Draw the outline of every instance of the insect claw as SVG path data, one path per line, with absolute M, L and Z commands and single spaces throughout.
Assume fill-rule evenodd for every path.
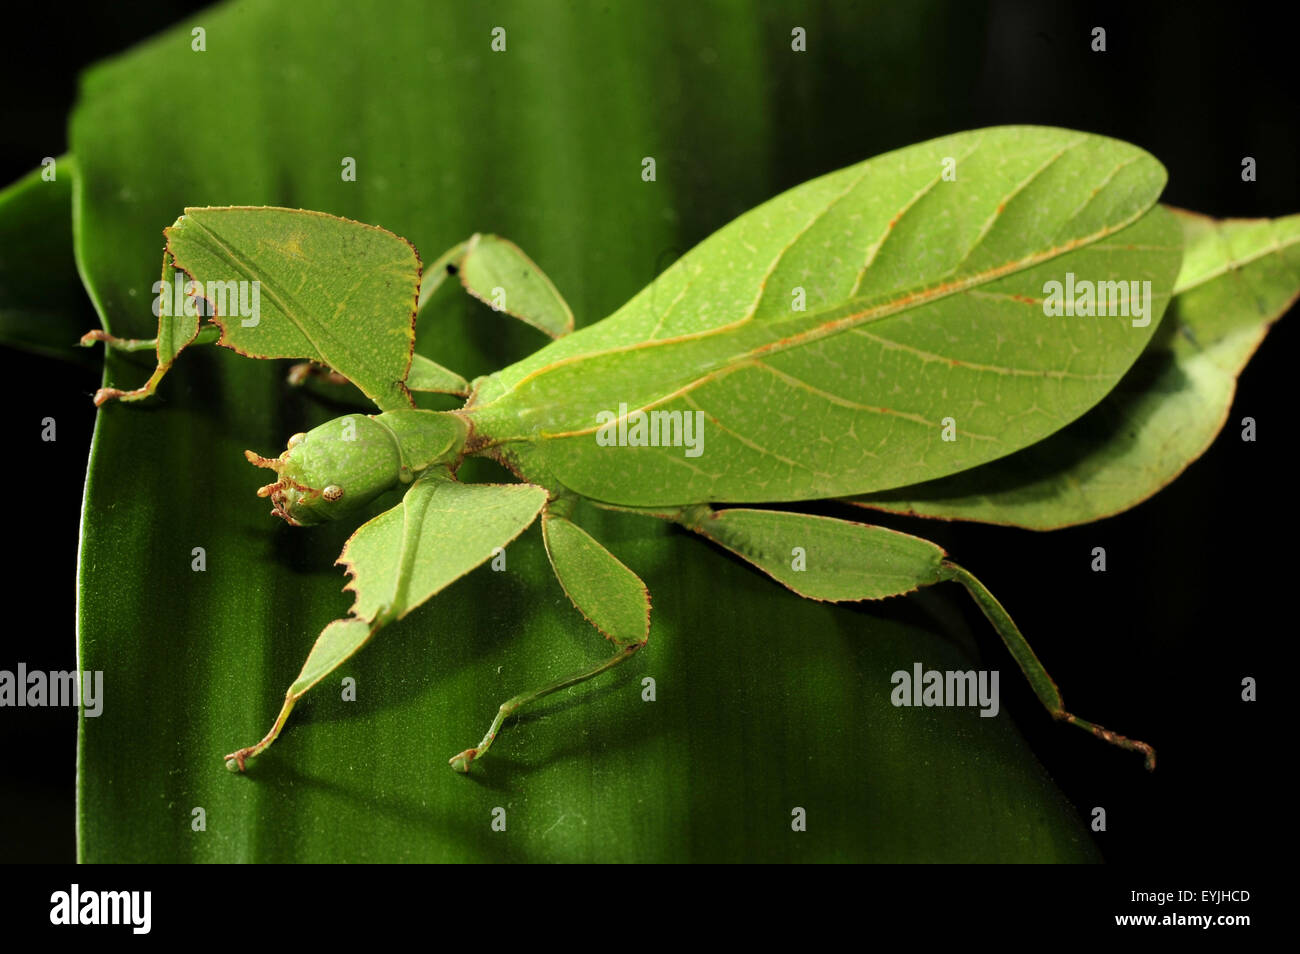
M 454 770 L 465 775 L 469 772 L 469 765 L 478 754 L 476 748 L 470 748 L 455 756 L 449 760 L 449 763 Z
M 283 464 L 281 460 L 264 458 L 250 450 L 245 450 L 244 454 L 247 460 L 255 466 L 274 470 L 279 472 Z
M 248 749 L 242 749 L 225 757 L 225 763 L 226 767 L 229 771 L 241 773 L 245 771 L 245 763 Z
M 290 525 L 296 527 L 302 526 L 302 524 L 278 506 L 271 511 L 272 515 L 282 518 Z
M 105 387 L 97 390 L 92 401 L 96 407 L 100 407 L 111 400 L 134 400 L 151 395 L 151 389 L 144 387 L 133 390 L 124 390 Z
M 291 366 L 287 374 L 286 379 L 289 385 L 295 387 L 300 387 L 305 384 L 312 374 L 312 366 L 310 362 L 300 362 Z

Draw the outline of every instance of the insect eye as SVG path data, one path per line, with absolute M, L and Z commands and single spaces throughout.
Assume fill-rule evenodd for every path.
M 286 448 L 291 449 L 303 442 L 306 438 L 306 434 L 301 432 L 292 435 L 288 440 Z
M 325 487 L 322 492 L 324 499 L 331 502 L 335 502 L 339 500 L 343 497 L 344 493 L 343 488 L 332 484 Z

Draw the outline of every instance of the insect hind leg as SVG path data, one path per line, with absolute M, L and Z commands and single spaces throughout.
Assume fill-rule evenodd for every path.
M 495 717 L 486 734 L 477 746 L 465 750 L 448 760 L 451 767 L 458 772 L 467 773 L 472 762 L 486 754 L 498 735 L 506 719 L 527 705 L 555 692 L 580 683 L 606 672 L 629 658 L 645 645 L 646 639 L 622 647 L 616 655 L 603 661 L 596 665 L 552 682 L 539 689 L 517 695 L 501 704 Z

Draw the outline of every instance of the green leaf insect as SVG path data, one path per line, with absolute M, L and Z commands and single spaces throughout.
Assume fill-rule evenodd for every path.
M 1268 329 L 1300 293 L 1300 218 L 1221 222 L 1159 206 L 1166 170 L 1141 148 L 1100 136 L 1045 127 L 1001 127 L 961 133 L 898 150 L 809 181 L 751 210 L 700 243 L 610 317 L 575 332 L 572 312 L 538 266 L 508 240 L 479 234 L 442 255 L 423 278 L 416 250 L 391 232 L 314 212 L 269 208 L 189 208 L 166 232 L 156 341 L 124 341 L 93 331 L 84 341 L 157 352 L 157 370 L 139 389 L 101 389 L 95 402 L 148 398 L 186 346 L 215 343 L 252 357 L 295 359 L 290 382 L 351 382 L 379 411 L 346 415 L 291 438 L 279 457 L 246 456 L 276 477 L 259 491 L 288 524 L 308 526 L 358 513 L 385 492 L 402 491 L 400 502 L 357 528 L 340 555 L 355 600 L 349 615 L 324 627 L 266 737 L 225 757 L 235 771 L 273 744 L 298 699 L 373 637 L 505 547 L 541 516 L 545 548 L 564 593 L 614 650 L 603 662 L 503 702 L 482 741 L 449 760 L 462 773 L 489 750 L 508 716 L 541 697 L 601 674 L 645 647 L 651 631 L 650 596 L 641 579 L 580 526 L 581 507 L 596 506 L 673 522 L 740 557 L 802 597 L 827 601 L 878 600 L 949 581 L 968 590 L 1052 716 L 1156 762 L 1152 747 L 1074 716 L 1006 610 L 978 580 L 933 543 L 892 529 L 769 506 L 829 499 L 860 507 L 1044 529 L 1091 521 L 1130 508 L 1170 481 L 1206 449 L 1224 424 L 1238 375 Z M 416 320 L 440 284 L 453 275 L 471 295 L 556 339 L 527 358 L 473 383 L 414 351 Z M 468 456 L 489 457 L 518 477 L 519 484 L 462 484 L 456 473 Z M 416 409 L 417 390 L 464 397 L 455 411 Z

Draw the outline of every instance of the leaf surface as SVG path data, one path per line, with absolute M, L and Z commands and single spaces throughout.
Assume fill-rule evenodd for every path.
M 1300 214 L 1274 220 L 1216 220 L 1192 213 L 1176 211 L 1187 245 L 1173 300 L 1155 337 L 1136 364 L 1103 402 L 1078 421 L 1040 444 L 974 470 L 914 486 L 858 498 L 850 502 L 877 509 L 920 516 L 970 520 L 1045 530 L 1101 519 L 1132 507 L 1163 488 L 1206 451 L 1225 424 L 1241 372 L 1275 320 L 1284 314 L 1300 294 Z

